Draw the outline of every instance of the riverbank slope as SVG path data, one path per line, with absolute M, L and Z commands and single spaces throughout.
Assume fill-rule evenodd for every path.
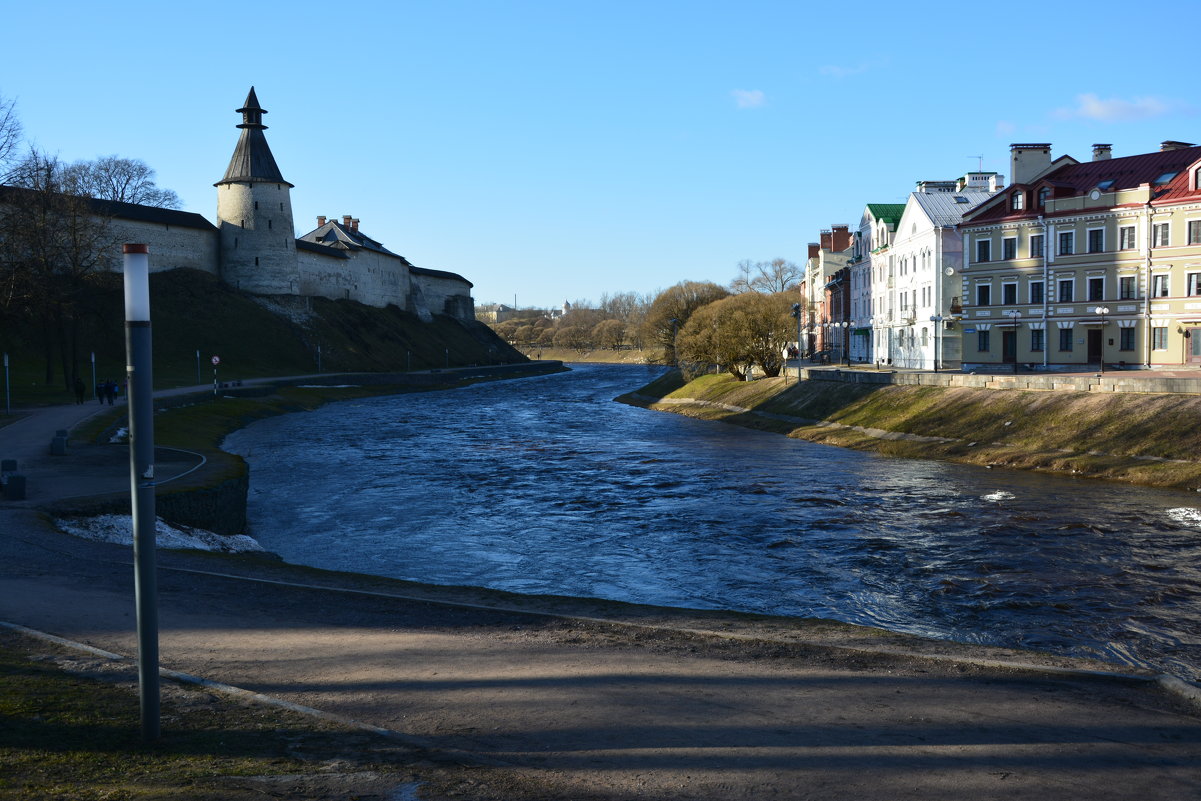
M 617 400 L 633 405 L 776 432 L 816 442 L 913 458 L 939 459 L 986 466 L 998 466 L 1201 491 L 1201 432 L 1195 422 L 1201 414 L 1201 396 L 1163 393 L 1091 393 L 858 384 L 776 378 L 742 383 L 727 375 L 706 375 L 687 383 L 676 370 Z

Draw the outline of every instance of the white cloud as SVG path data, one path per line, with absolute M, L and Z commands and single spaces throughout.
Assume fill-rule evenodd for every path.
M 764 92 L 760 90 L 747 90 L 737 89 L 730 92 L 738 108 L 755 108 L 763 106 L 766 102 L 766 97 Z
M 854 67 L 850 67 L 835 65 L 827 65 L 820 68 L 819 73 L 824 76 L 839 78 L 843 78 L 865 73 L 873 66 L 869 63 L 862 63 Z
M 1132 99 L 1110 98 L 1104 99 L 1093 93 L 1087 93 L 1076 96 L 1077 106 L 1069 108 L 1059 108 L 1052 115 L 1059 119 L 1087 119 L 1105 122 L 1130 121 L 1162 116 L 1172 111 L 1176 104 L 1170 101 L 1154 97 L 1137 97 Z
M 1004 137 L 1012 134 L 1016 131 L 1017 127 L 1012 121 L 1002 120 L 996 123 L 996 135 Z

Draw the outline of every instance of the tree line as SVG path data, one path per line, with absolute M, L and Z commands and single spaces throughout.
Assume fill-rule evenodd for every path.
M 556 347 L 584 353 L 594 349 L 635 348 L 645 350 L 652 361 L 680 366 L 689 375 L 720 369 L 742 379 L 756 366 L 767 376 L 779 376 L 789 347 L 795 343 L 796 321 L 793 305 L 804 302 L 798 291 L 804 270 L 788 260 L 778 258 L 767 261 L 744 260 L 737 265 L 737 274 L 727 287 L 710 282 L 685 281 L 647 295 L 628 292 L 604 296 L 594 309 L 589 301 L 577 301 L 568 312 L 553 319 L 540 310 L 519 311 L 514 318 L 492 325 L 498 334 L 518 347 Z
M 97 201 L 112 201 L 178 209 L 181 204 L 176 192 L 156 186 L 154 170 L 140 160 L 109 156 L 68 163 L 24 143 L 23 132 L 13 101 L 0 97 L 0 243 L 0 341 L 8 343 L 19 338 L 41 351 L 46 385 L 59 381 L 68 390 L 80 374 L 82 343 L 96 320 L 95 301 L 101 276 L 119 245 L 110 225 L 112 209 Z

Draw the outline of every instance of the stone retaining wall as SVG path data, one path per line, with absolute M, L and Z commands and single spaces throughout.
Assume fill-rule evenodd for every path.
M 827 368 L 802 368 L 800 372 L 802 380 L 814 380 L 883 385 L 909 385 L 1043 391 L 1133 392 L 1140 393 L 1201 393 L 1201 374 L 1196 378 L 1159 377 L 1145 373 L 1108 373 L 1098 376 L 1066 375 L 1051 373 L 1017 375 L 919 372 L 881 372 Z

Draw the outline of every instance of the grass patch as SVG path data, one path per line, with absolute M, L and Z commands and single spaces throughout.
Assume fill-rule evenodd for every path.
M 411 778 L 405 766 L 413 755 L 381 738 L 285 711 L 230 701 L 202 691 L 164 685 L 162 740 L 150 745 L 141 743 L 138 699 L 126 676 L 121 685 L 63 671 L 52 660 L 59 652 L 37 641 L 5 631 L 0 634 L 0 799 L 258 799 L 266 797 L 310 798 L 314 796 L 294 791 L 275 793 L 261 781 L 238 781 L 247 777 L 271 777 L 278 786 L 280 777 L 330 774 L 334 764 L 339 772 L 370 771 L 396 786 Z

